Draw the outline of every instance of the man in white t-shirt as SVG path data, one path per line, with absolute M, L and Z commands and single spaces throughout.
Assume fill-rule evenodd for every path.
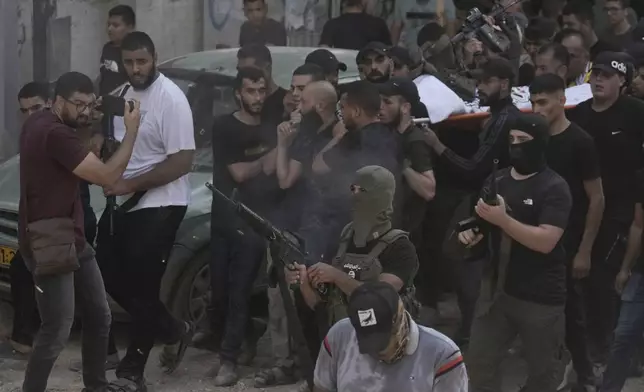
M 124 66 L 130 82 L 121 94 L 126 99 L 135 99 L 141 101 L 141 118 L 138 137 L 130 160 L 121 180 L 112 187 L 103 189 L 107 195 L 116 196 L 118 207 L 111 214 L 109 209 L 103 214 L 99 223 L 97 243 L 97 259 L 102 270 L 107 292 L 132 318 L 130 342 L 127 352 L 116 370 L 117 381 L 113 384 L 125 391 L 145 391 L 144 370 L 150 351 L 157 340 L 167 345 L 161 356 L 161 364 L 168 373 L 175 370 L 182 358 L 193 331 L 192 324 L 173 318 L 159 298 L 161 282 L 176 232 L 190 202 L 190 186 L 188 178 L 195 150 L 192 113 L 186 97 L 180 88 L 156 69 L 155 45 L 147 34 L 137 31 L 127 35 L 121 46 Z M 123 118 L 114 117 L 114 137 L 120 141 L 124 135 Z

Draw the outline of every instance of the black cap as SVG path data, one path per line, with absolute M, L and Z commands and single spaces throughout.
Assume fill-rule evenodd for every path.
M 545 117 L 532 113 L 520 113 L 510 120 L 509 127 L 510 130 L 516 130 L 524 132 L 532 136 L 535 140 L 539 140 L 541 142 L 546 142 L 549 138 L 549 126 Z
M 514 68 L 509 60 L 501 57 L 495 57 L 490 59 L 479 68 L 479 69 L 472 71 L 472 75 L 479 80 L 485 80 L 494 77 L 501 79 L 506 79 L 512 81 L 515 79 L 515 73 Z
M 412 104 L 420 101 L 418 89 L 415 83 L 411 79 L 400 77 L 392 77 L 386 82 L 378 84 L 378 87 L 381 95 L 388 96 L 394 96 L 398 95 L 403 97 L 408 102 Z
M 397 63 L 403 66 L 407 66 L 411 68 L 415 65 L 415 61 L 412 58 L 408 50 L 405 48 L 398 46 L 392 46 L 389 51 L 389 56 Z
M 390 48 L 389 46 L 381 42 L 374 41 L 369 43 L 363 48 L 359 51 L 356 58 L 356 61 L 359 65 L 369 53 L 377 53 L 378 55 L 389 56 Z
M 611 52 L 607 51 L 599 54 L 594 61 L 592 65 L 592 70 L 600 70 L 612 74 L 620 74 L 626 77 L 629 77 L 629 67 L 632 67 L 632 58 L 627 54 L 619 52 Z
M 390 284 L 383 282 L 366 282 L 354 290 L 349 299 L 348 306 L 348 314 L 351 322 L 356 332 L 360 353 L 376 355 L 386 349 L 391 338 L 393 325 L 398 314 L 399 296 L 395 289 Z
M 339 61 L 335 55 L 330 51 L 326 49 L 317 49 L 307 55 L 304 63 L 309 63 L 317 65 L 323 69 L 326 74 L 330 74 L 339 70 L 343 72 L 347 70 L 347 65 Z
M 638 42 L 644 43 L 644 20 L 643 18 L 636 26 L 632 31 L 632 37 L 634 41 L 640 43 Z

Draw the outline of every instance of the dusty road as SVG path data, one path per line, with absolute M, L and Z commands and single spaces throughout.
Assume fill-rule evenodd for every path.
M 244 378 L 237 386 L 230 388 L 217 388 L 212 385 L 213 378 L 209 373 L 214 365 L 218 363 L 217 355 L 204 351 L 190 349 L 181 367 L 172 375 L 166 375 L 162 373 L 157 365 L 158 347 L 153 352 L 146 371 L 146 375 L 150 392 L 215 392 L 236 391 L 259 392 L 257 391 L 286 392 L 292 391 L 294 387 L 279 387 L 260 389 L 254 388 L 252 374 L 260 367 L 268 366 L 270 362 L 270 341 L 265 338 L 260 341 L 259 354 L 251 367 L 241 368 Z M 66 369 L 71 360 L 80 357 L 80 333 L 75 330 L 70 343 L 57 362 L 49 382 L 49 392 L 79 392 L 82 388 L 81 376 Z M 19 390 L 24 372 L 25 362 L 0 361 L 0 392 L 13 392 Z M 503 392 L 517 392 L 523 382 L 525 371 L 523 361 L 515 355 L 507 359 L 505 365 L 505 380 Z M 628 385 L 623 392 L 644 392 L 644 379 L 630 380 Z M 456 309 L 446 304 L 443 314 L 451 325 L 457 316 Z M 126 343 L 124 334 L 125 326 L 121 325 L 118 332 L 119 342 Z M 7 321 L 6 312 L 0 312 L 4 314 L 2 318 L 2 325 Z M 107 377 L 114 378 L 114 373 L 110 372 Z

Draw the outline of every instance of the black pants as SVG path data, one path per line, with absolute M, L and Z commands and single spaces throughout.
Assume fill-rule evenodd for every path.
M 464 191 L 443 187 L 439 187 L 434 199 L 428 203 L 422 230 L 422 239 L 421 244 L 418 248 L 419 268 L 415 281 L 419 300 L 425 306 L 436 308 L 440 297 L 446 289 L 453 285 L 455 280 L 454 271 L 443 251 L 445 241 L 454 229 L 451 225 L 454 214 L 458 207 L 469 194 Z
M 10 276 L 11 294 L 14 314 L 11 340 L 23 345 L 32 346 L 34 338 L 41 323 L 35 297 L 34 284 L 32 274 L 27 268 L 20 251 L 18 251 L 12 260 L 9 271 Z M 96 234 L 96 218 L 91 208 L 84 208 L 85 216 L 84 226 L 86 239 L 89 244 L 93 244 Z
M 592 251 L 592 262 L 589 280 L 588 292 L 586 297 L 587 301 L 588 332 L 590 340 L 590 349 L 595 361 L 603 363 L 607 359 L 611 344 L 613 331 L 616 326 L 619 308 L 619 298 L 614 288 L 615 278 L 619 270 L 625 254 L 628 233 L 630 224 L 615 221 L 604 217 Z
M 132 318 L 130 334 L 130 343 L 125 357 L 121 362 L 116 373 L 118 377 L 143 375 L 149 353 L 157 339 L 165 344 L 176 343 L 184 329 L 184 323 L 174 318 L 159 299 L 160 286 L 177 230 L 186 212 L 186 206 L 172 206 L 168 207 L 148 208 L 114 216 L 114 234 L 110 235 L 108 213 L 104 213 L 99 223 L 97 246 L 97 259 L 103 275 L 107 292 Z
M 220 358 L 224 361 L 236 363 L 244 339 L 250 332 L 250 300 L 254 283 L 256 279 L 265 254 L 265 241 L 250 228 L 241 223 L 239 228 L 235 228 L 231 221 L 213 212 L 213 217 L 211 241 L 212 257 L 210 263 L 210 270 L 212 294 L 211 299 L 211 326 L 214 336 L 221 336 Z M 235 222 L 240 222 L 236 218 L 226 215 Z

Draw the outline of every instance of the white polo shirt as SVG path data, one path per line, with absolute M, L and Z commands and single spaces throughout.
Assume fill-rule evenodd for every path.
M 150 171 L 158 164 L 166 160 L 168 156 L 183 150 L 195 150 L 194 128 L 192 114 L 189 104 L 185 95 L 177 85 L 160 73 L 157 79 L 146 89 L 139 92 L 130 87 L 125 95 L 124 99 L 135 99 L 140 101 L 141 120 L 137 138 L 134 145 L 133 153 L 125 171 L 123 177 L 128 178 L 136 177 Z M 170 183 L 147 191 L 139 203 L 132 210 L 154 207 L 169 206 L 184 206 L 189 204 L 191 191 L 188 174 Z M 117 140 L 122 141 L 125 135 L 125 125 L 122 117 L 114 117 L 114 135 Z M 132 195 L 124 195 L 117 200 L 120 205 Z
M 316 387 L 332 392 L 468 392 L 468 378 L 460 350 L 449 338 L 432 329 L 420 326 L 410 319 L 410 339 L 407 345 L 405 355 L 398 361 L 392 364 L 383 363 L 370 356 L 360 353 L 355 330 L 349 319 L 347 318 L 336 323 L 330 330 L 323 342 L 315 368 L 314 381 Z

